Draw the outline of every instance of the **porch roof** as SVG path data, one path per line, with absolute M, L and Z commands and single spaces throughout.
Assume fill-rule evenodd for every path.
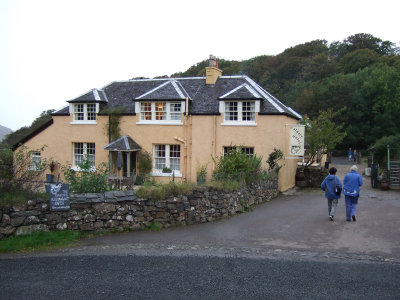
M 121 137 L 105 146 L 104 149 L 110 151 L 139 151 L 142 149 L 129 135 L 125 135 Z

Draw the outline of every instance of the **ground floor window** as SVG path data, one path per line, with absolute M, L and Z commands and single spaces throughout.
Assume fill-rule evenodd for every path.
M 91 162 L 92 166 L 95 166 L 95 143 L 73 143 L 73 152 L 74 150 L 73 165 L 74 167 L 78 167 L 80 164 L 84 162 L 85 158 L 86 158 Z
M 155 171 L 162 172 L 164 168 L 168 168 L 174 171 L 180 172 L 180 145 L 154 145 L 154 167 Z
M 30 165 L 29 170 L 36 171 L 40 169 L 41 159 L 41 152 L 39 151 L 33 151 L 30 153 L 31 161 Z
M 234 146 L 230 146 L 228 147 L 224 147 L 223 152 L 224 156 L 228 154 L 230 151 L 235 150 L 239 150 L 245 153 L 249 156 L 251 157 L 254 156 L 254 147 L 245 147 L 239 146 L 241 147 Z

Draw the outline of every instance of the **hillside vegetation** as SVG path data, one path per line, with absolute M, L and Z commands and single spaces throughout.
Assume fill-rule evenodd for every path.
M 365 149 L 381 137 L 397 134 L 400 130 L 400 61 L 399 50 L 391 41 L 384 41 L 369 34 L 362 33 L 350 36 L 342 41 L 329 44 L 326 40 L 317 40 L 295 46 L 287 49 L 278 55 L 272 56 L 263 55 L 239 62 L 220 59 L 219 68 L 223 70 L 223 75 L 245 74 L 253 79 L 267 90 L 300 113 L 312 119 L 319 115 L 319 111 L 331 108 L 336 111 L 345 107 L 344 113 L 337 117 L 337 124 L 344 124 L 344 131 L 348 134 L 340 146 L 344 148 L 351 147 L 359 149 Z M 172 74 L 173 77 L 200 76 L 204 75 L 204 69 L 207 65 L 207 61 L 202 61 L 184 72 Z

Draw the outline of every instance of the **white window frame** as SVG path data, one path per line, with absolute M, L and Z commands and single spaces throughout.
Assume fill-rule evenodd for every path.
M 40 171 L 41 159 L 41 152 L 39 151 L 31 151 L 30 154 L 31 161 L 28 170 L 33 171 Z
M 73 157 L 72 158 L 73 164 L 72 169 L 77 170 L 75 171 L 80 171 L 80 169 L 79 165 L 87 155 L 88 158 L 94 158 L 90 160 L 93 162 L 92 168 L 94 169 L 95 167 L 95 152 L 96 146 L 95 148 L 95 143 L 81 142 L 74 142 L 72 146 L 72 153 Z M 80 153 L 76 154 L 76 150 L 78 145 L 82 145 L 82 153 Z M 93 146 L 92 150 L 93 154 L 89 153 L 88 155 L 88 150 L 91 150 L 90 146 Z M 79 162 L 77 162 L 77 156 L 81 157 L 83 159 Z
M 88 124 L 90 125 L 97 124 L 97 115 L 99 111 L 99 104 L 97 103 L 70 103 L 70 108 L 69 110 L 72 115 L 73 121 L 69 123 L 72 124 Z M 95 105 L 95 111 L 92 111 L 92 112 L 88 110 L 88 106 L 92 106 Z M 76 112 L 76 108 L 81 105 L 83 109 L 84 110 L 80 112 Z M 83 120 L 78 120 L 77 115 L 78 113 L 83 115 Z M 90 119 L 90 114 L 94 114 L 94 119 Z
M 240 146 L 224 146 L 223 149 L 223 156 L 227 155 L 229 151 L 233 150 L 234 149 L 239 149 L 243 152 L 247 154 L 247 156 L 252 157 L 254 156 L 254 147 Z
M 154 144 L 153 147 L 153 169 L 152 176 L 165 176 L 170 177 L 173 171 L 175 177 L 182 177 L 181 168 L 182 167 L 181 163 L 182 149 L 181 145 L 177 144 L 172 145 L 164 144 Z M 163 173 L 162 170 L 165 167 L 170 168 L 171 168 L 172 164 L 170 163 L 174 160 L 178 161 L 179 165 L 179 170 L 172 170 L 171 173 Z M 164 146 L 165 157 L 158 157 L 157 155 L 159 146 Z M 160 159 L 164 159 L 165 161 L 164 167 L 162 168 L 156 168 L 156 162 Z M 179 157 L 177 157 L 171 156 L 172 152 L 176 151 L 175 147 L 179 147 Z
M 137 113 L 138 111 L 139 117 L 139 121 L 135 124 L 145 124 L 166 125 L 183 125 L 182 120 L 182 115 L 185 110 L 185 102 L 183 101 L 139 101 L 135 103 L 135 109 Z M 157 120 L 158 115 L 160 112 L 156 110 L 157 104 L 161 104 L 161 102 L 164 106 L 164 114 L 165 118 L 161 120 Z M 148 113 L 149 111 L 143 109 L 146 104 L 151 106 L 151 119 L 145 119 L 145 113 Z M 180 106 L 180 110 L 178 111 L 174 109 L 178 105 Z
M 256 115 L 260 110 L 260 103 L 259 101 L 247 100 L 228 100 L 226 101 L 220 101 L 219 110 L 219 111 L 223 116 L 223 121 L 220 125 L 229 126 L 257 126 L 256 119 Z M 255 106 L 253 106 L 253 111 L 248 111 L 254 115 L 254 116 L 253 120 L 243 120 L 243 114 L 247 112 L 243 110 L 243 104 L 245 103 L 251 103 Z M 229 106 L 230 103 L 236 103 L 237 105 L 237 120 L 228 120 L 228 117 L 231 112 L 227 110 Z

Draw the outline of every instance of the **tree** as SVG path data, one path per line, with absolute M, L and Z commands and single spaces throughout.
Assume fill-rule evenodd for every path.
M 335 123 L 335 118 L 339 115 L 343 113 L 344 109 L 335 112 L 331 109 L 324 111 L 320 111 L 318 117 L 313 120 L 304 118 L 300 121 L 305 125 L 305 142 L 306 146 L 305 151 L 305 156 L 308 158 L 303 168 L 308 168 L 316 159 L 319 154 L 326 154 L 334 150 L 337 144 L 341 143 L 347 133 L 342 132 L 343 124 L 339 125 Z
M 50 109 L 42 112 L 39 117 L 36 118 L 29 127 L 22 127 L 14 132 L 11 133 L 6 136 L 2 143 L 6 144 L 10 147 L 16 146 L 21 140 L 39 128 L 47 122 L 51 120 L 52 118 L 51 114 L 54 112 L 54 109 Z
M 369 49 L 360 49 L 349 53 L 343 56 L 343 57 L 339 62 L 339 66 L 344 73 L 354 73 L 363 68 L 372 65 L 378 61 L 379 57 L 377 53 Z
M 394 43 L 387 41 L 382 41 L 381 39 L 377 38 L 370 34 L 364 33 L 359 33 L 348 37 L 342 42 L 335 42 L 330 45 L 329 51 L 332 58 L 340 59 L 347 54 L 354 51 L 362 49 L 369 49 L 375 52 L 380 56 L 391 55 L 396 54 L 397 50 Z
M 364 82 L 362 90 L 365 98 L 370 98 L 373 103 L 372 109 L 374 125 L 371 132 L 377 139 L 382 136 L 393 135 L 397 134 L 400 130 L 400 125 L 399 121 L 400 115 L 400 63 L 392 67 L 382 64 L 380 64 L 370 70 L 368 79 Z

